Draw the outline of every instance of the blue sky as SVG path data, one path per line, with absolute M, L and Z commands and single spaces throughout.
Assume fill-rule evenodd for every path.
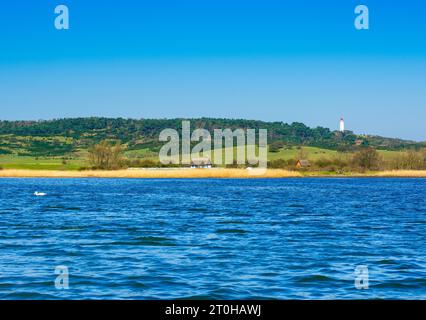
M 243 118 L 290 122 L 299 121 L 311 126 L 324 126 L 336 130 L 340 116 L 345 116 L 348 129 L 361 133 L 367 133 L 418 140 L 426 140 L 426 9 L 426 2 L 415 0 L 401 2 L 378 0 L 341 0 L 307 1 L 240 0 L 70 1 L 21 1 L 3 3 L 0 8 L 0 119 L 48 119 L 61 117 L 100 116 L 143 118 L 198 117 L 202 116 Z M 370 30 L 359 31 L 354 28 L 354 7 L 359 4 L 367 4 L 370 11 Z M 54 7 L 65 3 L 70 9 L 70 29 L 62 32 L 54 28 Z

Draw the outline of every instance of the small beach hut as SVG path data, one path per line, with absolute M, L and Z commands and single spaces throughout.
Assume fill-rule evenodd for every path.
M 305 168 L 310 167 L 310 163 L 309 160 L 304 159 L 300 159 L 298 160 L 297 160 L 296 164 L 296 168 Z

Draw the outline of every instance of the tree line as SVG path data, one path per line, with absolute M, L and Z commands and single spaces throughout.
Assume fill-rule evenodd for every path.
M 426 145 L 410 141 L 372 136 L 359 136 L 350 131 L 341 133 L 322 127 L 311 128 L 302 123 L 294 122 L 290 124 L 278 121 L 273 122 L 239 119 L 204 118 L 190 119 L 136 119 L 90 117 L 86 118 L 73 118 L 37 121 L 0 121 L 0 135 L 9 135 L 43 137 L 59 136 L 73 139 L 72 147 L 74 150 L 88 148 L 107 139 L 114 139 L 122 141 L 130 149 L 149 148 L 156 152 L 163 145 L 157 140 L 162 129 L 168 128 L 180 131 L 182 120 L 191 120 L 191 129 L 203 128 L 212 132 L 216 129 L 268 129 L 268 143 L 284 141 L 289 144 L 311 146 L 343 151 L 354 150 L 356 145 L 369 146 L 383 149 L 396 150 L 410 147 L 419 148 Z

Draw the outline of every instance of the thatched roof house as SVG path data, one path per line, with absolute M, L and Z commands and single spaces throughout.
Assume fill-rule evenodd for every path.
M 299 168 L 305 168 L 310 167 L 310 163 L 309 160 L 303 159 L 296 161 L 296 167 Z
M 191 161 L 191 168 L 211 168 L 212 166 L 212 164 L 209 158 L 207 157 L 203 157 L 201 158 L 192 158 Z

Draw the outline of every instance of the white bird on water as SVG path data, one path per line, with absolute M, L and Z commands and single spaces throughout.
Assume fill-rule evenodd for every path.
M 36 196 L 45 196 L 46 194 L 46 193 L 35 191 L 34 194 Z

